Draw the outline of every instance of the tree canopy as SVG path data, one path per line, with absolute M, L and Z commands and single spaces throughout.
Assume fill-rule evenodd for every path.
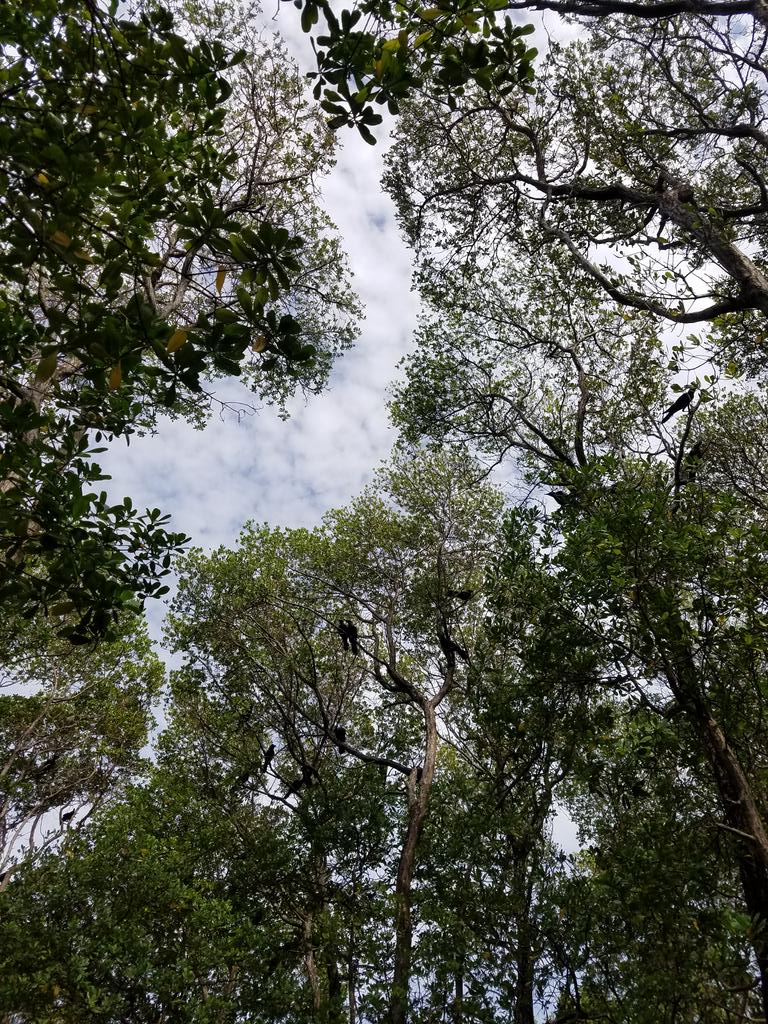
M 128 500 L 115 506 L 97 489 L 102 476 L 93 458 L 101 441 L 151 429 L 160 411 L 200 418 L 210 406 L 209 381 L 243 372 L 258 395 L 280 402 L 298 386 L 314 392 L 323 386 L 333 357 L 349 343 L 356 309 L 337 242 L 316 202 L 315 177 L 330 165 L 327 128 L 304 100 L 298 75 L 281 47 L 260 42 L 254 27 L 235 22 L 236 7 L 220 9 L 219 29 L 195 40 L 176 31 L 172 10 L 150 3 L 121 18 L 117 6 L 70 1 L 8 6 L 0 16 L 3 104 L 1 132 L 0 285 L 2 289 L 2 471 L 0 507 L 3 568 L 0 601 L 24 615 L 62 606 L 78 613 L 68 632 L 74 640 L 104 633 L 121 608 L 166 591 L 161 581 L 184 538 L 165 529 L 167 518 L 157 510 L 141 515 Z M 195 18 L 195 5 L 186 5 L 185 17 Z
M 324 20 L 316 40 L 315 93 L 332 131 L 353 124 L 368 142 L 381 119 L 378 106 L 397 118 L 385 179 L 409 244 L 424 308 L 391 408 L 400 436 L 392 459 L 348 506 L 330 511 L 315 529 L 247 524 L 235 549 L 191 550 L 182 563 L 165 641 L 173 658 L 161 729 L 141 761 L 160 669 L 131 619 L 116 618 L 122 634 L 74 660 L 67 638 L 101 625 L 75 604 L 53 639 L 44 615 L 3 637 L 10 684 L 33 691 L 4 697 L 3 731 L 12 750 L 2 777 L 9 868 L 0 883 L 0 1008 L 9 1021 L 315 1021 L 320 1024 L 733 1024 L 768 1019 L 765 13 L 743 0 L 440 0 L 432 9 L 365 0 L 353 12 L 302 1 L 307 32 Z M 321 333 L 337 321 L 309 302 L 301 313 L 302 259 L 333 246 L 322 218 L 301 230 L 314 199 L 310 176 L 326 164 L 325 125 L 286 84 L 280 50 L 248 42 L 249 12 L 234 21 L 225 47 L 217 9 L 179 4 L 178 38 L 165 14 L 147 9 L 134 36 L 103 11 L 77 23 L 83 38 L 98 36 L 98 17 L 166 63 L 184 50 L 179 78 L 160 76 L 179 131 L 152 123 L 168 176 L 150 224 L 135 206 L 124 219 L 139 232 L 118 256 L 133 268 L 111 294 L 98 261 L 109 259 L 90 234 L 83 268 L 72 262 L 81 243 L 71 222 L 55 223 L 56 180 L 41 164 L 23 178 L 30 202 L 64 238 L 41 234 L 40 251 L 8 297 L 35 338 L 18 386 L 38 389 L 37 414 L 61 416 L 80 444 L 97 423 L 55 403 L 71 372 L 117 409 L 122 397 L 139 405 L 129 429 L 149 424 L 174 387 L 167 407 L 185 414 L 200 408 L 201 382 L 239 362 L 255 335 L 257 385 L 277 397 L 291 381 L 319 381 L 333 344 L 302 354 L 293 323 Z M 110 316 L 136 326 L 131 346 L 110 361 L 82 345 L 92 288 L 102 305 L 100 332 Z M 173 146 L 205 154 L 218 199 L 193 191 L 192 214 L 178 214 Z M 279 168 L 259 163 L 259 118 L 272 109 L 250 85 L 266 80 L 297 114 L 286 122 L 270 112 Z M 547 51 L 538 56 L 518 13 L 545 9 L 570 19 L 571 42 L 539 34 Z M 30 512 L 12 557 L 42 565 L 37 588 L 56 578 Z M 52 306 L 71 319 L 42 318 L 39 279 L 76 280 L 78 297 Z M 247 182 L 273 183 L 297 165 L 302 184 L 270 205 Z M 333 308 L 354 312 L 344 277 L 318 271 Z M 97 236 L 118 216 L 109 194 L 92 202 Z M 315 124 L 322 145 L 305 165 L 297 138 Z M 50 841 L 30 853 L 14 837 L 47 828 Z M 191 67 L 209 66 L 207 102 L 192 84 Z M 66 20 L 50 12 L 48 35 L 66 41 Z M 30 425 L 26 445 L 64 434 Z
M 478 483 L 478 466 L 463 458 L 422 456 L 393 464 L 367 494 L 313 531 L 247 527 L 236 550 L 190 554 L 169 626 L 169 643 L 182 662 L 173 674 L 168 719 L 147 784 L 129 788 L 54 849 L 16 869 L 4 895 L 1 1008 L 31 1019 L 184 1020 L 423 1020 L 534 1021 L 538 1019 L 721 1020 L 759 1012 L 750 949 L 760 934 L 743 905 L 737 838 L 721 827 L 717 783 L 689 714 L 631 659 L 618 623 L 600 633 L 600 602 L 583 594 L 592 561 L 571 578 L 568 546 L 557 560 L 542 557 L 536 515 L 506 512 L 499 492 Z M 553 816 L 565 805 L 579 826 L 582 847 L 566 854 L 553 833 Z M 89 907 L 85 917 L 66 911 L 73 901 Z M 756 724 L 744 743 L 761 744 Z

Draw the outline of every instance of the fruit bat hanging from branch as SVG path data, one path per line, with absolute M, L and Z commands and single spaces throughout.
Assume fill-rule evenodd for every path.
M 467 650 L 451 638 L 446 630 L 442 629 L 438 631 L 438 639 L 442 650 L 450 664 L 454 660 L 454 655 L 458 655 L 464 662 L 469 662 L 469 658 Z
M 315 780 L 320 780 L 319 773 L 315 767 L 305 762 L 301 766 L 301 775 L 292 781 L 286 794 L 286 797 L 297 794 L 304 787 L 308 788 L 312 786 Z
M 346 730 L 343 726 L 337 725 L 334 729 L 334 736 L 338 744 L 337 748 L 339 753 L 344 753 L 344 746 L 346 743 Z
M 352 655 L 355 656 L 359 653 L 358 638 L 358 630 L 356 626 L 352 621 L 347 619 L 339 621 L 336 628 L 342 640 L 343 648 L 344 651 L 351 650 Z

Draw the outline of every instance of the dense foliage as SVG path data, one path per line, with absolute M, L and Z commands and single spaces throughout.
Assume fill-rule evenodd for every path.
M 0 635 L 0 734 L 2 738 L 0 825 L 0 886 L 8 885 L 19 854 L 32 858 L 58 840 L 63 832 L 90 816 L 102 801 L 143 770 L 142 753 L 154 722 L 152 713 L 163 679 L 163 667 L 152 648 L 142 624 L 133 615 L 120 622 L 115 640 L 85 651 L 52 634 L 48 623 L 42 619 L 21 623 L 14 621 L 4 623 Z
M 547 0 L 441 1 L 432 9 L 369 0 L 344 15 L 312 0 L 300 4 L 306 30 L 324 16 L 315 83 L 333 128 L 352 122 L 370 142 L 381 103 L 399 117 L 385 181 L 415 255 L 424 316 L 392 405 L 401 434 L 397 453 L 362 496 L 309 531 L 248 524 L 235 550 L 190 553 L 166 630 L 175 665 L 151 765 L 138 762 L 158 670 L 139 638 L 124 635 L 136 657 L 116 670 L 112 647 L 75 666 L 39 620 L 5 640 L 18 683 L 38 691 L 4 699 L 11 758 L 5 828 L 37 829 L 35 814 L 59 816 L 48 848 L 23 856 L 9 846 L 0 920 L 0 1009 L 9 1021 L 237 1021 L 525 1024 L 606 1021 L 618 1024 L 734 1024 L 768 1017 L 768 604 L 765 314 L 768 310 L 765 11 L 749 0 Z M 528 6 L 581 17 L 537 59 L 513 13 Z M 59 842 L 65 807 L 84 815 L 108 793 L 113 797 Z M 215 283 L 194 314 L 215 319 L 225 291 Z M 198 4 L 179 5 L 190 39 L 206 19 Z M 76 701 L 91 701 L 87 727 L 69 714 Z
M 78 0 L 51 2 L 5 5 L 0 16 L 0 79 L 3 105 L 0 126 L 0 316 L 3 340 L 0 355 L 0 519 L 3 607 L 23 614 L 63 607 L 78 614 L 67 629 L 73 640 L 103 634 L 122 607 L 167 590 L 160 582 L 183 538 L 166 531 L 160 512 L 137 513 L 130 501 L 112 506 L 97 488 L 102 475 L 93 460 L 100 441 L 151 428 L 160 410 L 199 418 L 210 404 L 205 381 L 244 371 L 258 394 L 279 402 L 297 386 L 317 391 L 324 382 L 332 357 L 348 343 L 356 303 L 349 295 L 342 260 L 315 201 L 313 176 L 328 166 L 327 129 L 303 99 L 297 74 L 278 45 L 270 48 L 234 20 L 234 9 L 220 8 L 218 29 L 192 43 L 176 31 L 171 11 L 149 3 L 133 14 Z M 194 18 L 194 4 L 182 10 Z

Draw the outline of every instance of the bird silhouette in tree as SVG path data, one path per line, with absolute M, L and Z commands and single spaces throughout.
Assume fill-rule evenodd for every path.
M 664 423 L 679 412 L 686 410 L 692 402 L 695 393 L 693 389 L 688 389 L 679 396 L 675 401 L 667 410 L 662 418 L 661 423 Z

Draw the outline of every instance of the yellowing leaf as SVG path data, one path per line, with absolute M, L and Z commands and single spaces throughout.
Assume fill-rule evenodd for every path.
M 73 255 L 78 259 L 84 262 L 90 263 L 94 262 L 92 258 L 88 253 L 81 249 L 74 252 Z
M 215 285 L 217 291 L 220 295 L 222 290 L 226 277 L 227 268 L 223 265 L 219 267 L 217 275 Z
M 71 237 L 61 230 L 57 230 L 51 237 L 55 243 L 65 248 L 71 244 Z
M 120 387 L 122 379 L 121 363 L 119 361 L 113 368 L 109 376 L 109 380 L 108 382 L 110 390 L 115 390 Z
M 267 344 L 267 340 L 264 335 L 260 335 L 255 338 L 252 342 L 251 347 L 256 352 L 261 352 L 266 348 Z
M 387 51 L 395 51 L 400 48 L 401 43 L 399 38 L 392 38 L 394 39 L 389 39 L 383 43 L 382 50 L 386 52 Z
M 434 29 L 429 29 L 417 36 L 414 42 L 414 48 L 418 48 L 420 46 L 430 38 L 434 33 Z
M 374 67 L 374 71 L 376 79 L 380 80 L 382 76 L 384 68 L 384 63 L 383 59 L 379 59 L 381 60 L 376 61 Z
M 418 12 L 418 16 L 423 20 L 431 21 L 437 18 L 444 13 L 438 8 L 435 7 L 424 9 Z
M 173 353 L 185 343 L 187 339 L 188 331 L 184 329 L 179 329 L 172 335 L 167 344 L 167 350 L 169 353 Z
M 41 171 L 36 175 L 35 180 L 40 184 L 44 186 L 48 185 L 50 182 L 50 180 L 45 173 Z
M 41 382 L 49 380 L 54 373 L 57 367 L 57 353 L 54 352 L 41 359 L 36 371 L 36 379 Z
M 94 114 L 98 112 L 98 107 L 92 105 L 84 105 L 81 107 L 79 112 L 84 115 L 90 115 Z

